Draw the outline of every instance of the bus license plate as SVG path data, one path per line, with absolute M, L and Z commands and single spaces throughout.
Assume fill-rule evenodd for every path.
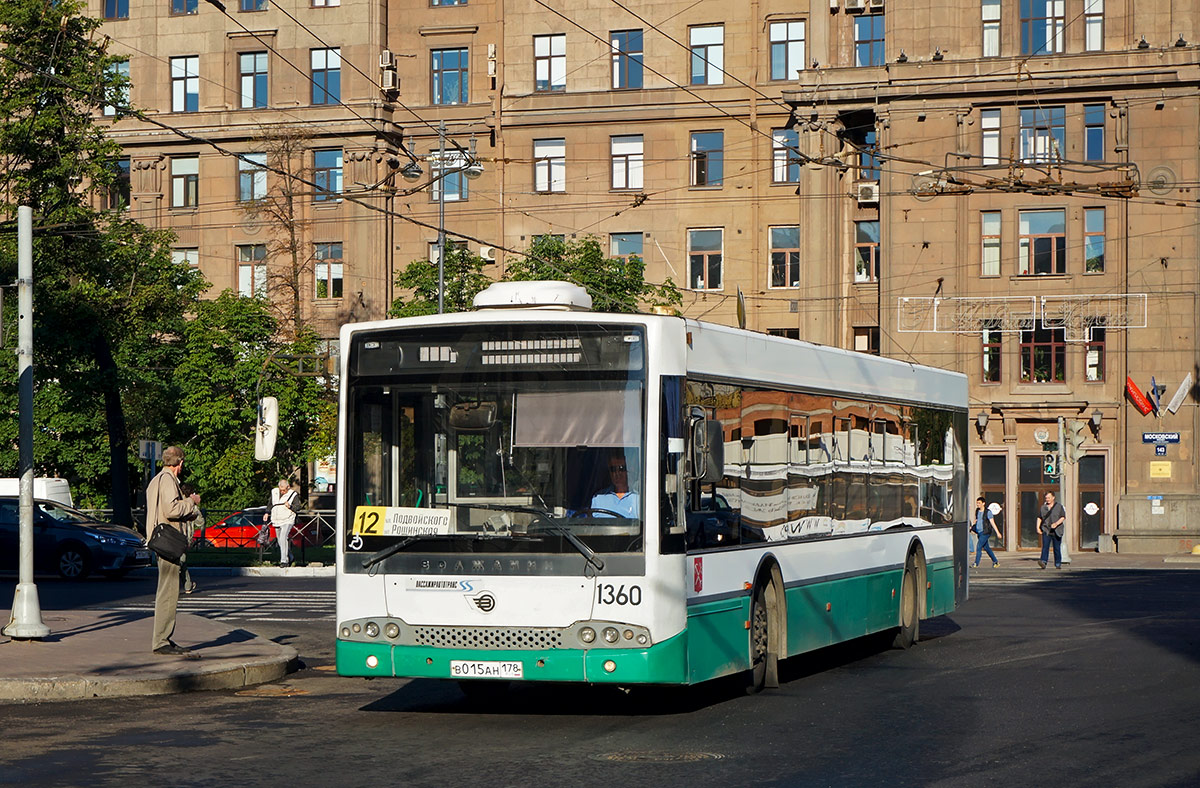
M 450 672 L 453 677 L 460 678 L 515 679 L 523 679 L 523 663 L 519 661 L 471 661 L 451 660 L 450 665 Z

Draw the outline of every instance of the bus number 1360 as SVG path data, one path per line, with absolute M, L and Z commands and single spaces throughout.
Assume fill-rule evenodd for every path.
M 630 585 L 627 590 L 626 585 L 618 585 L 599 583 L 597 587 L 597 603 L 605 605 L 640 605 L 642 600 L 642 592 L 639 585 Z

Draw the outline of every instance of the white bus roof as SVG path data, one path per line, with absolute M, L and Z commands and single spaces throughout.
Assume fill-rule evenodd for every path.
M 962 409 L 967 407 L 967 379 L 965 375 L 928 366 L 725 326 L 672 316 L 508 308 L 397 319 L 343 325 L 341 335 L 343 354 L 348 353 L 352 336 L 358 332 L 438 326 L 498 323 L 548 323 L 637 324 L 646 326 L 651 337 L 678 336 L 681 344 L 690 333 L 690 344 L 685 354 L 686 374 L 735 381 L 755 382 L 770 381 L 785 387 L 860 398 L 899 401 Z

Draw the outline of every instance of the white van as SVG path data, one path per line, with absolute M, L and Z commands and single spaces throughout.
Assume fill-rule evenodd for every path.
M 73 508 L 73 501 L 68 481 L 60 478 L 33 478 L 33 498 L 54 501 Z M 0 478 L 0 496 L 9 497 L 19 497 L 19 486 L 20 480 L 16 478 Z

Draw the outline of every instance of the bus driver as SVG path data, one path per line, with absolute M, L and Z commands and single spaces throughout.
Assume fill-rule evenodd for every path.
M 617 450 L 610 455 L 608 463 L 611 485 L 595 494 L 591 502 L 591 508 L 611 511 L 629 519 L 638 519 L 640 502 L 638 493 L 630 489 L 628 464 L 624 452 Z M 612 515 L 596 512 L 593 516 L 602 517 L 611 517 Z

